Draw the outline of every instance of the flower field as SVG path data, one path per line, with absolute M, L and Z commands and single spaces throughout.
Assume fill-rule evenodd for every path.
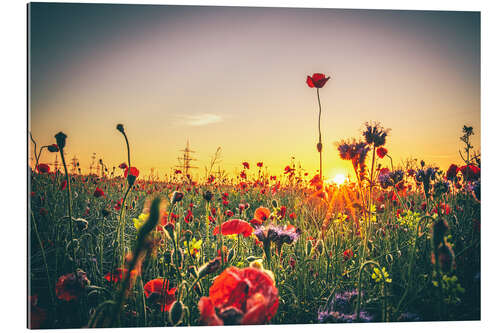
M 148 179 L 130 164 L 129 142 L 123 125 L 117 125 L 127 147 L 127 161 L 100 175 L 68 173 L 63 152 L 70 141 L 63 132 L 56 135 L 56 142 L 37 149 L 34 141 L 36 165 L 30 172 L 29 215 L 29 326 L 35 328 L 120 327 L 259 324 L 294 324 L 454 320 L 479 320 L 480 314 L 480 159 L 471 154 L 472 127 L 464 127 L 462 140 L 465 145 L 464 163 L 441 170 L 425 161 L 394 165 L 385 145 L 390 136 L 379 123 L 366 123 L 362 138 L 341 141 L 335 146 L 341 158 L 352 162 L 355 180 L 338 185 L 325 183 L 321 174 L 311 176 L 293 164 L 283 166 L 282 174 L 269 174 L 264 170 L 265 161 L 252 165 L 242 160 L 240 174 L 234 178 L 211 176 L 198 184 L 179 171 L 166 180 Z M 61 154 L 65 169 L 55 172 L 38 160 L 43 150 L 48 154 Z M 317 152 L 322 152 L 321 129 Z M 322 86 L 329 79 L 318 77 Z

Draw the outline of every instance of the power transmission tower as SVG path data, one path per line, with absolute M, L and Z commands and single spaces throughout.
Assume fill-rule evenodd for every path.
M 76 155 L 72 158 L 71 163 L 72 167 L 71 172 L 72 174 L 76 174 L 78 166 L 79 166 L 79 161 L 77 157 L 76 156 Z
M 192 159 L 192 154 L 196 152 L 190 149 L 190 147 L 189 142 L 189 138 L 187 141 L 186 148 L 182 150 L 179 151 L 183 153 L 178 159 L 179 165 L 175 166 L 183 171 L 185 177 L 191 182 L 192 180 L 190 172 L 191 169 L 196 169 L 197 167 L 192 165 L 192 162 L 198 160 L 193 158 Z

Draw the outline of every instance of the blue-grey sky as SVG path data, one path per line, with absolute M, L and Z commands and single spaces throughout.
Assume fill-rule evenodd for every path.
M 411 155 L 445 167 L 452 162 L 459 162 L 459 137 L 463 124 L 474 125 L 477 134 L 474 142 L 479 149 L 480 119 L 480 14 L 476 12 L 451 12 L 221 7 L 72 4 L 53 4 L 33 3 L 30 8 L 31 132 L 42 144 L 52 143 L 54 134 L 61 130 L 68 134 L 68 154 L 78 156 L 84 169 L 94 151 L 112 166 L 126 160 L 123 140 L 114 127 L 119 122 L 124 124 L 131 142 L 133 164 L 144 170 L 156 167 L 163 173 L 177 163 L 176 157 L 188 138 L 197 152 L 198 166 L 204 167 L 219 145 L 223 150 L 223 165 L 230 171 L 240 166 L 242 161 L 263 162 L 273 171 L 281 170 L 294 155 L 311 174 L 317 167 L 317 104 L 315 91 L 305 84 L 306 76 L 318 71 L 332 77 L 320 92 L 323 106 L 324 169 L 326 176 L 349 172 L 349 164 L 340 160 L 333 143 L 345 138 L 359 136 L 362 123 L 375 119 L 392 130 L 386 146 L 396 162 Z

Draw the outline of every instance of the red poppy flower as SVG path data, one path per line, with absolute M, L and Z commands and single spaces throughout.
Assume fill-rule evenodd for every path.
M 227 210 L 225 213 L 226 216 L 231 217 L 235 214 L 230 210 Z
M 296 170 L 290 167 L 291 166 L 286 166 L 284 170 L 285 175 L 286 174 L 291 173 L 293 173 L 294 170 Z
M 94 194 L 93 192 L 94 197 L 98 198 L 104 196 L 105 196 L 105 195 L 102 189 L 101 189 L 97 187 L 94 192 Z
M 249 167 L 250 167 L 248 162 L 243 162 L 242 164 L 245 169 L 249 169 Z
M 314 73 L 312 77 L 311 76 L 307 76 L 307 78 L 306 82 L 310 88 L 322 88 L 330 78 L 331 77 L 325 77 L 325 75 L 321 73 Z
M 263 166 L 263 162 L 258 162 L 257 165 L 257 167 L 261 168 Z
M 474 180 L 478 180 L 480 176 L 480 168 L 474 165 L 466 165 L 468 166 L 464 166 L 460 167 L 460 171 L 464 177 L 465 180 L 473 181 Z
M 225 206 L 228 206 L 229 202 L 227 200 L 223 200 L 222 204 Z
M 244 204 L 240 204 L 238 205 L 239 213 L 242 214 L 242 212 L 246 209 L 246 205 Z
M 344 261 L 346 261 L 353 257 L 354 254 L 352 250 L 350 249 L 348 249 L 343 252 L 343 257 Z
M 122 162 L 119 166 L 120 169 L 127 169 L 128 168 L 127 164 L 123 162 L 123 164 Z
M 254 219 L 260 222 L 261 224 L 268 219 L 271 213 L 269 209 L 264 207 L 258 207 L 254 214 Z
M 124 172 L 124 177 L 127 177 L 128 175 L 129 174 L 133 176 L 138 177 L 139 173 L 139 171 L 138 169 L 134 167 L 129 167 L 131 168 L 126 168 Z
M 121 281 L 124 279 L 125 275 L 128 270 L 123 268 L 116 268 L 114 273 L 112 274 L 111 272 L 106 274 L 104 278 L 108 281 L 111 282 L 116 283 Z
M 174 173 L 176 174 L 180 174 L 183 172 L 181 170 L 177 169 L 176 169 Z
M 151 280 L 144 285 L 144 293 L 147 298 L 154 297 L 158 297 L 157 302 L 158 304 L 163 305 L 160 311 L 169 311 L 171 307 L 176 300 L 175 295 L 177 288 L 173 288 L 169 289 L 169 281 L 161 278 Z
M 41 163 L 43 164 L 38 164 L 37 167 L 38 172 L 43 174 L 44 173 L 48 173 L 50 172 L 50 168 L 48 164 L 45 164 Z
M 188 212 L 184 219 L 185 222 L 188 223 L 192 221 L 194 217 L 192 211 L 190 210 L 188 210 Z
M 117 201 L 116 202 L 114 206 L 114 209 L 118 211 L 119 209 L 120 211 L 123 199 L 121 199 Z
M 240 176 L 241 178 L 246 179 L 247 175 L 246 175 L 245 171 L 242 171 L 240 174 Z
M 378 156 L 378 157 L 382 159 L 383 158 L 387 155 L 388 151 L 387 149 L 383 147 L 378 147 L 380 148 L 377 148 L 376 152 Z
M 381 175 L 386 174 L 387 174 L 391 171 L 387 168 L 381 168 L 379 172 L 380 172 Z
M 459 170 L 458 166 L 454 164 L 451 164 L 448 169 L 446 174 L 446 178 L 449 180 L 453 181 L 456 177 Z
M 258 226 L 262 224 L 262 222 L 254 218 L 252 219 L 248 222 L 254 226 Z
M 290 215 L 289 213 L 289 218 L 293 220 L 296 218 L 296 215 L 293 211 Z
M 122 268 L 116 268 L 114 272 L 115 273 L 107 273 L 104 278 L 108 281 L 110 282 L 117 283 L 123 281 L 127 272 L 128 272 L 128 269 Z M 131 271 L 131 282 L 135 279 L 139 272 L 135 269 Z
M 284 206 L 282 206 L 278 212 L 278 216 L 282 218 L 285 218 L 286 214 L 286 207 Z
M 61 300 L 67 301 L 71 301 L 76 299 L 83 294 L 86 286 L 90 284 L 90 283 L 85 272 L 81 270 L 77 270 L 76 275 L 75 273 L 71 273 L 61 276 L 57 281 L 55 289 L 56 293 L 56 297 Z
M 234 267 L 229 267 L 215 279 L 209 291 L 209 297 L 202 297 L 198 304 L 200 312 L 200 323 L 207 325 L 229 325 L 240 324 L 244 325 L 257 324 L 264 324 L 270 321 L 277 311 L 279 304 L 279 300 L 278 291 L 272 279 L 267 273 L 252 267 L 241 269 Z
M 221 227 L 223 236 L 224 235 L 228 235 L 241 234 L 245 237 L 249 236 L 253 233 L 253 229 L 249 223 L 245 221 L 238 219 L 234 219 L 224 222 Z M 219 227 L 216 227 L 213 232 L 214 235 L 217 235 L 219 232 Z

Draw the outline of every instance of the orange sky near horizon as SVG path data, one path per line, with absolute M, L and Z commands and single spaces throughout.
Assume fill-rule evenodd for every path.
M 409 156 L 445 168 L 451 163 L 462 164 L 459 153 L 461 130 L 464 124 L 474 127 L 473 146 L 480 151 L 480 17 L 478 12 L 454 12 L 214 7 L 56 4 L 30 4 L 30 105 L 29 128 L 39 145 L 55 143 L 54 135 L 61 130 L 67 134 L 67 157 L 78 156 L 83 171 L 87 170 L 94 152 L 109 166 L 116 166 L 127 159 L 124 139 L 115 124 L 123 123 L 131 145 L 132 164 L 141 170 L 141 176 L 147 176 L 154 167 L 161 177 L 175 166 L 188 138 L 201 175 L 218 147 L 222 148 L 222 167 L 234 176 L 241 170 L 243 160 L 251 163 L 251 172 L 256 172 L 256 163 L 262 161 L 271 173 L 281 173 L 292 156 L 312 175 L 318 168 L 319 158 L 316 149 L 318 108 L 315 90 L 305 85 L 306 76 L 318 71 L 332 77 L 320 91 L 322 105 L 323 157 L 325 179 L 339 173 L 352 174 L 350 163 L 340 159 L 334 142 L 353 137 L 360 137 L 364 122 L 374 120 L 391 129 L 386 145 L 396 164 Z M 42 162 L 53 162 L 54 154 L 43 152 Z

